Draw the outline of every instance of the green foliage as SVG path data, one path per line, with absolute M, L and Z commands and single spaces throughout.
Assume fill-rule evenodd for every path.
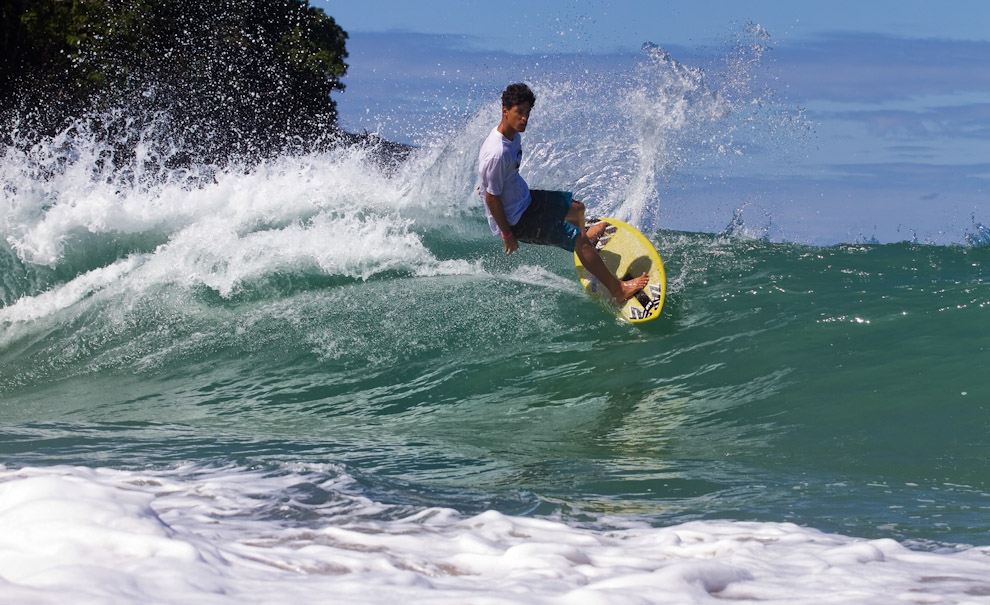
M 329 15 L 301 0 L 4 0 L 2 17 L 4 62 L 0 67 L 3 106 L 15 110 L 23 121 L 27 115 L 40 130 L 58 128 L 69 119 L 121 110 L 133 121 L 167 123 L 167 136 L 195 158 L 213 160 L 248 155 L 264 155 L 292 146 L 303 147 L 336 131 L 336 108 L 330 92 L 344 89 L 339 79 L 346 73 L 346 34 Z

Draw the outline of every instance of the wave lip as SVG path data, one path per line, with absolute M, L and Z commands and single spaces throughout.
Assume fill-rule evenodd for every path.
M 34 321 L 51 315 L 61 310 L 71 307 L 87 297 L 109 285 L 117 283 L 142 263 L 144 259 L 134 256 L 116 262 L 108 266 L 95 269 L 77 277 L 66 284 L 33 296 L 25 296 L 8 306 L 0 308 L 0 323 L 12 324 Z

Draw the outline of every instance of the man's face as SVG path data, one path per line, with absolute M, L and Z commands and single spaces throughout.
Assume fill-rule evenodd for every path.
M 510 108 L 503 107 L 503 120 L 514 130 L 518 132 L 524 132 L 532 109 L 532 104 L 524 103 Z

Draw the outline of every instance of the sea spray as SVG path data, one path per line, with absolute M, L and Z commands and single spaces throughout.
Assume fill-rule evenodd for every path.
M 806 142 L 810 123 L 799 108 L 790 107 L 771 85 L 773 76 L 763 57 L 769 50 L 769 35 L 757 25 L 749 24 L 715 58 L 707 58 L 699 65 L 689 65 L 655 44 L 645 44 L 635 64 L 595 65 L 596 70 L 574 57 L 547 58 L 539 64 L 521 66 L 518 78 L 527 80 L 537 94 L 537 103 L 524 139 L 523 175 L 532 187 L 571 190 L 596 214 L 617 216 L 647 230 L 661 226 L 661 213 L 670 211 L 663 200 L 673 190 L 695 180 L 718 179 L 737 173 L 753 155 L 786 155 Z M 425 154 L 432 159 L 428 173 L 445 177 L 426 181 L 444 186 L 443 191 L 416 191 L 424 199 L 457 197 L 466 205 L 480 205 L 476 195 L 472 199 L 479 142 L 499 119 L 498 92 L 507 82 L 492 85 L 491 100 L 451 129 L 425 138 Z M 564 63 L 569 69 L 551 71 L 548 66 Z M 765 140 L 775 140 L 773 149 L 764 145 Z M 773 204 L 760 200 L 767 211 Z

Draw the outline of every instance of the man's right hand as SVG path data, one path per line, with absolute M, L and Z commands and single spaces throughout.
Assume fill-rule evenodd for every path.
M 511 255 L 514 251 L 518 250 L 519 246 L 518 241 L 514 235 L 510 235 L 509 237 L 503 238 L 504 250 L 507 255 Z

